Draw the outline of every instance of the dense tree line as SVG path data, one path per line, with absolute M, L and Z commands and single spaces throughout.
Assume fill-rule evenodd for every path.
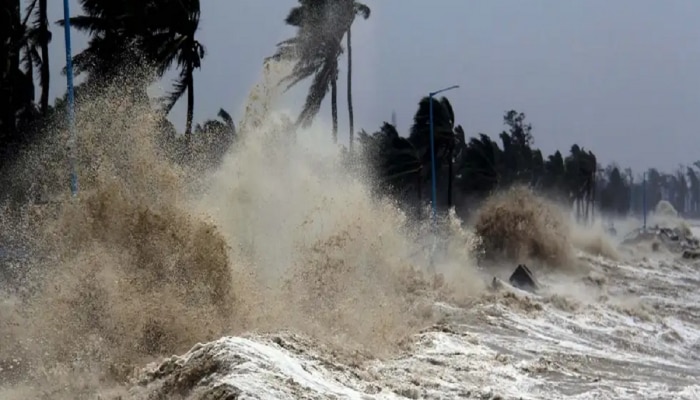
M 444 209 L 454 206 L 457 210 L 467 214 L 470 207 L 482 200 L 495 191 L 517 184 L 532 187 L 557 200 L 570 202 L 575 205 L 578 216 L 583 219 L 592 217 L 597 171 L 597 162 L 594 154 L 575 144 L 571 148 L 568 155 L 564 156 L 558 151 L 545 159 L 539 149 L 535 148 L 531 125 L 526 122 L 524 113 L 511 110 L 504 115 L 504 124 L 507 129 L 498 136 L 500 143 L 484 133 L 467 139 L 462 125 L 455 125 L 455 113 L 448 99 L 444 97 L 440 99 L 433 99 L 436 172 L 438 191 L 437 205 Z M 429 116 L 430 99 L 426 97 L 420 101 L 408 136 L 402 138 L 392 124 L 385 123 L 378 132 L 371 134 L 363 131 L 358 134 L 363 150 L 363 157 L 377 173 L 378 185 L 421 209 L 430 195 L 431 171 Z
M 579 218 L 589 219 L 596 208 L 607 215 L 624 215 L 642 212 L 645 189 L 647 204 L 651 207 L 663 199 L 670 201 L 680 212 L 690 215 L 700 214 L 700 184 L 697 173 L 700 165 L 687 166 L 668 174 L 649 168 L 645 180 L 615 165 L 602 168 L 593 152 L 574 143 L 565 153 L 559 152 L 546 156 L 535 146 L 532 126 L 527 121 L 524 113 L 512 110 L 504 114 L 504 131 L 494 137 L 481 133 L 469 138 L 457 120 L 449 99 L 434 99 L 436 176 L 440 211 L 452 207 L 465 214 L 492 192 L 515 184 L 527 185 L 553 198 L 572 205 Z M 86 93 L 96 92 L 114 82 L 129 88 L 135 102 L 149 102 L 146 87 L 172 70 L 179 72 L 170 92 L 160 100 L 164 135 L 176 161 L 209 158 L 215 163 L 234 141 L 236 127 L 230 115 L 224 110 L 219 111 L 219 119 L 194 124 L 194 72 L 206 60 L 205 46 L 196 39 L 200 21 L 200 0 L 80 0 L 80 14 L 70 20 L 73 29 L 89 34 L 88 46 L 74 56 L 75 74 L 87 77 L 76 89 L 77 102 Z M 431 165 L 428 113 L 430 107 L 429 98 L 421 98 L 409 131 L 402 136 L 393 124 L 386 123 L 375 133 L 358 132 L 359 150 L 354 147 L 354 113 L 352 105 L 352 26 L 356 20 L 370 18 L 371 8 L 355 0 L 300 0 L 283 22 L 297 30 L 294 36 L 280 43 L 270 59 L 293 61 L 293 72 L 282 82 L 289 87 L 310 80 L 307 98 L 294 124 L 299 127 L 311 125 L 329 91 L 330 95 L 333 140 L 338 138 L 338 84 L 342 57 L 346 56 L 349 161 L 362 161 L 375 177 L 377 189 L 393 195 L 420 210 L 430 201 Z M 48 15 L 47 0 L 6 0 L 0 12 L 0 169 L 12 161 L 23 146 L 35 140 L 49 121 L 64 120 L 66 102 L 64 94 L 50 104 L 49 46 L 54 45 L 50 29 L 50 20 L 62 27 L 64 20 Z M 185 128 L 181 136 L 165 118 L 180 98 L 187 100 Z M 138 73 L 124 71 L 134 65 L 149 66 Z
M 646 210 L 651 210 L 662 200 L 668 201 L 682 216 L 700 218 L 700 162 L 696 162 L 691 166 L 679 166 L 675 172 L 665 173 L 653 168 L 635 176 L 629 168 L 622 170 L 619 166 L 612 164 L 599 172 L 597 200 L 602 210 L 611 215 L 620 216 L 632 214 L 638 215 L 642 213 L 646 205 Z

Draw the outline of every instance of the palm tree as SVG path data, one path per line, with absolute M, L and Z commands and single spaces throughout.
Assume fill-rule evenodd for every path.
M 281 81 L 287 84 L 287 90 L 304 80 L 313 76 L 312 83 L 308 91 L 305 103 L 295 124 L 297 126 L 309 126 L 317 114 L 329 88 L 331 89 L 331 107 L 333 126 L 333 140 L 337 143 L 337 93 L 338 59 L 342 53 L 342 47 L 341 42 L 347 26 L 341 23 L 338 17 L 347 14 L 335 12 L 337 4 L 331 0 L 299 0 L 300 5 L 293 8 L 285 20 L 286 24 L 297 28 L 297 34 L 293 37 L 278 44 L 278 51 L 271 57 L 280 60 L 296 61 L 291 74 Z
M 200 152 L 200 156 L 202 160 L 206 160 L 212 165 L 219 163 L 234 141 L 236 134 L 236 128 L 233 119 L 230 114 L 223 109 L 219 109 L 218 115 L 219 119 L 210 119 L 201 124 L 197 124 L 194 129 L 193 141 L 191 145 L 195 152 Z
M 220 119 L 213 119 L 205 121 L 203 124 L 197 124 L 194 131 L 199 135 L 211 135 L 218 145 L 223 144 L 219 142 L 228 142 L 232 141 L 236 134 L 236 128 L 233 119 L 229 113 L 223 109 L 220 109 L 217 115 Z
M 434 146 L 436 165 L 436 177 L 446 159 L 448 163 L 448 178 L 447 187 L 448 199 L 447 203 L 451 205 L 452 201 L 451 196 L 452 177 L 453 149 L 460 136 L 464 136 L 463 129 L 459 128 L 460 132 L 456 132 L 454 122 L 455 118 L 453 109 L 448 99 L 444 97 L 439 99 L 432 98 L 433 106 Z M 424 97 L 419 103 L 410 132 L 408 139 L 421 155 L 422 164 L 427 166 L 426 170 L 430 173 L 430 162 L 431 158 L 430 145 L 430 133 L 429 116 L 430 102 L 429 97 Z
M 19 105 L 16 99 L 16 78 L 20 72 L 20 45 L 22 33 L 21 27 L 20 1 L 5 2 L 0 10 L 0 59 L 0 133 L 4 142 L 14 141 L 17 132 L 16 115 Z
M 76 75 L 87 73 L 90 82 L 108 82 L 115 78 L 128 63 L 145 61 L 135 56 L 140 47 L 140 39 L 148 35 L 147 30 L 147 22 L 153 21 L 145 15 L 148 5 L 154 0 L 126 0 L 113 2 L 100 0 L 80 0 L 81 8 L 84 14 L 70 18 L 71 27 L 90 36 L 87 47 L 73 57 L 74 71 Z M 62 18 L 58 23 L 62 27 L 65 23 Z
M 31 77 L 33 75 L 34 67 L 40 68 L 40 77 L 41 95 L 40 108 L 42 115 L 46 116 L 48 111 L 49 95 L 50 72 L 49 57 L 49 45 L 52 35 L 48 27 L 47 4 L 47 0 L 32 0 L 27 8 L 26 19 L 33 15 L 33 20 L 31 28 L 26 29 L 24 44 L 24 60 L 25 68 Z M 24 26 L 26 27 L 28 22 L 25 18 Z
M 597 173 L 597 161 L 595 156 L 592 152 L 584 150 L 576 144 L 571 146 L 570 155 L 566 157 L 565 162 L 566 174 L 570 192 L 571 198 L 575 203 L 577 219 L 582 220 L 589 221 L 589 210 L 593 203 L 595 196 L 595 180 Z
M 424 169 L 419 152 L 409 140 L 400 136 L 394 125 L 385 122 L 379 131 L 370 135 L 363 131 L 358 132 L 358 139 L 364 159 L 379 179 L 381 189 L 389 188 L 394 194 L 400 194 L 413 185 L 418 195 L 418 202 L 421 202 L 422 185 L 424 178 Z
M 174 88 L 163 100 L 166 113 L 170 112 L 178 100 L 187 92 L 187 111 L 185 137 L 188 146 L 191 141 L 194 106 L 194 70 L 201 68 L 201 62 L 205 55 L 205 48 L 195 37 L 200 22 L 200 0 L 168 0 L 170 7 L 164 9 L 165 17 L 156 25 L 152 36 L 145 39 L 147 53 L 153 56 L 158 76 L 162 77 L 175 63 L 180 70 L 180 76 L 175 80 Z
M 168 114 L 177 101 L 187 92 L 187 121 L 185 135 L 187 144 L 191 139 L 194 103 L 194 86 L 193 71 L 201 66 L 201 61 L 205 53 L 203 45 L 196 40 L 195 34 L 199 27 L 200 13 L 200 0 L 126 0 L 120 1 L 80 0 L 85 15 L 71 18 L 71 23 L 76 29 L 89 33 L 91 37 L 86 49 L 74 57 L 76 73 L 87 72 L 95 79 L 108 79 L 120 75 L 124 66 L 130 63 L 148 64 L 153 66 L 157 77 L 161 77 L 175 64 L 181 69 L 172 91 L 162 99 L 164 111 Z
M 22 125 L 31 121 L 35 115 L 34 96 L 34 90 L 31 63 L 26 72 L 21 69 L 23 54 L 26 62 L 26 46 L 27 40 L 26 29 L 27 17 L 22 21 L 19 0 L 5 2 L 0 8 L 0 124 L 0 137 L 3 142 L 17 144 L 24 140 Z
M 494 189 L 498 185 L 501 180 L 502 165 L 503 153 L 496 142 L 491 139 L 488 135 L 481 133 L 478 138 L 473 136 L 464 147 L 457 170 L 458 178 L 461 187 L 464 192 L 471 193 L 479 196 L 484 197 Z
M 354 114 L 352 98 L 352 54 L 351 29 L 356 15 L 361 15 L 364 19 L 368 19 L 371 11 L 369 7 L 362 3 L 356 1 L 352 1 L 353 7 L 350 23 L 348 26 L 346 35 L 347 59 L 348 66 L 347 67 L 347 93 L 349 124 L 349 149 L 351 154 L 353 150 L 354 134 Z

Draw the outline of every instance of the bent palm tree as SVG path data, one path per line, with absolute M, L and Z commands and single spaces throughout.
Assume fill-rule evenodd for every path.
M 188 101 L 185 137 L 188 144 L 191 139 L 194 103 L 194 88 L 193 71 L 201 66 L 201 61 L 206 53 L 203 45 L 196 40 L 195 34 L 199 27 L 200 13 L 200 0 L 129 0 L 115 1 L 93 0 L 79 0 L 86 15 L 70 18 L 72 26 L 81 31 L 86 32 L 91 36 L 87 48 L 73 58 L 77 73 L 88 72 L 92 78 L 103 79 L 112 77 L 120 73 L 126 63 L 136 61 L 144 61 L 153 66 L 158 77 L 162 77 L 175 63 L 180 70 L 180 75 L 176 80 L 172 91 L 162 99 L 164 109 L 168 114 L 177 101 L 187 92 Z
M 199 27 L 200 15 L 200 0 L 170 0 L 171 6 L 165 12 L 164 18 L 156 25 L 154 34 L 145 40 L 145 48 L 155 61 L 157 75 L 162 77 L 175 63 L 181 71 L 174 84 L 174 88 L 168 95 L 163 98 L 165 112 L 169 113 L 180 98 L 187 92 L 187 111 L 185 137 L 188 146 L 191 141 L 194 106 L 194 80 L 193 73 L 195 69 L 201 68 L 201 62 L 205 55 L 205 47 L 194 37 Z
M 27 9 L 26 18 L 33 17 L 32 26 L 26 30 L 24 43 L 24 58 L 25 68 L 32 77 L 35 67 L 40 69 L 40 76 L 41 96 L 40 107 L 42 115 L 46 115 L 48 110 L 49 96 L 50 71 L 49 66 L 49 45 L 52 36 L 48 27 L 47 6 L 47 0 L 32 0 Z M 24 20 L 24 26 L 26 27 L 28 21 Z
M 101 0 L 80 0 L 80 4 L 84 14 L 70 18 L 71 27 L 81 32 L 88 34 L 90 38 L 85 49 L 73 57 L 74 74 L 79 75 L 87 72 L 90 81 L 108 81 L 120 74 L 124 66 L 130 62 L 143 60 L 136 57 L 136 53 L 142 49 L 141 38 L 146 37 L 150 20 L 145 14 L 151 1 L 126 0 L 115 2 L 108 2 Z M 65 21 L 61 19 L 57 23 L 64 27 Z
M 281 81 L 287 84 L 287 90 L 304 80 L 313 76 L 313 81 L 308 91 L 306 99 L 295 125 L 300 126 L 309 126 L 320 109 L 322 103 L 330 87 L 331 90 L 331 106 L 333 125 L 333 139 L 337 143 L 337 93 L 338 59 L 342 52 L 341 40 L 345 32 L 344 25 L 339 23 L 338 14 L 335 10 L 336 3 L 329 0 L 299 0 L 300 5 L 292 9 L 285 20 L 287 24 L 297 28 L 297 34 L 292 38 L 279 43 L 277 52 L 271 58 L 293 61 L 297 62 L 290 74 Z
M 352 43 L 351 34 L 352 24 L 354 21 L 356 15 L 360 15 L 365 19 L 369 18 L 371 11 L 369 7 L 364 4 L 353 0 L 352 12 L 346 35 L 347 59 L 348 64 L 347 71 L 347 96 L 348 106 L 349 128 L 349 149 L 352 154 L 353 149 L 354 135 L 354 112 L 352 98 Z
M 414 185 L 419 196 L 417 201 L 421 202 L 421 189 L 424 171 L 419 152 L 409 140 L 400 136 L 394 126 L 385 122 L 379 131 L 371 135 L 363 131 L 358 132 L 358 138 L 363 156 L 379 179 L 383 187 L 388 186 L 393 193 L 397 194 Z

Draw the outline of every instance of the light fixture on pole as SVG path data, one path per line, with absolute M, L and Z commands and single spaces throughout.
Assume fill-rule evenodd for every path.
M 78 189 L 78 180 L 77 176 L 75 155 L 77 142 L 76 134 L 75 119 L 74 91 L 73 82 L 73 71 L 71 46 L 70 15 L 69 0 L 64 0 L 64 26 L 65 42 L 66 64 L 67 93 L 68 109 L 69 140 L 68 145 L 70 168 L 70 186 L 72 195 L 76 196 Z
M 432 208 L 432 221 L 435 222 L 437 214 L 437 200 L 436 177 L 435 143 L 434 132 L 433 103 L 433 97 L 438 94 L 453 89 L 459 88 L 458 84 L 429 93 L 429 114 L 430 136 L 431 166 L 431 176 L 432 194 L 431 198 Z

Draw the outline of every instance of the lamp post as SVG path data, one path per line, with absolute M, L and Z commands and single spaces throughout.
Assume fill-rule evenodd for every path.
M 437 205 L 436 172 L 435 147 L 433 109 L 433 97 L 438 94 L 453 89 L 459 88 L 458 84 L 429 93 L 429 114 L 430 136 L 431 165 L 431 174 L 432 196 L 431 202 L 432 204 L 432 218 L 434 224 L 437 214 Z
M 75 110 L 74 101 L 73 72 L 71 44 L 70 21 L 70 15 L 69 0 L 64 0 L 64 26 L 65 42 L 66 64 L 67 93 L 68 107 L 68 112 L 69 138 L 68 145 L 70 169 L 70 186 L 72 196 L 76 196 L 78 189 L 78 181 L 76 169 L 76 162 L 75 158 L 76 144 Z
M 643 230 L 646 231 L 647 219 L 647 205 L 646 184 L 646 172 L 643 173 L 642 191 L 642 195 L 643 217 Z

